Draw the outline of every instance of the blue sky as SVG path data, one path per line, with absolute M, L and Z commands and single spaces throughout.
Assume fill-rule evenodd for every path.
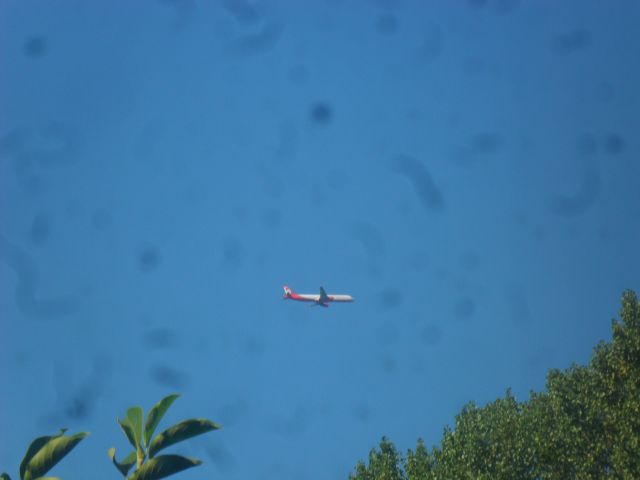
M 486 0 L 441 2 L 395 1 L 225 1 L 57 2 L 9 0 L 0 5 L 0 357 L 0 467 L 14 475 L 30 439 L 63 426 L 92 433 L 53 473 L 65 478 L 118 478 L 105 453 L 113 445 L 123 454 L 128 447 L 114 419 L 135 403 L 147 408 L 167 393 L 182 392 L 164 425 L 189 417 L 208 417 L 225 427 L 176 449 L 206 462 L 181 477 L 341 479 L 386 434 L 404 451 L 420 437 L 432 446 L 466 401 L 485 404 L 512 388 L 518 399 L 544 387 L 546 370 L 586 362 L 595 343 L 607 338 L 624 288 L 639 289 L 640 200 L 638 155 L 640 7 L 635 3 Z M 284 283 L 299 292 L 315 293 L 321 284 L 330 292 L 354 294 L 357 303 L 322 309 L 280 300 Z

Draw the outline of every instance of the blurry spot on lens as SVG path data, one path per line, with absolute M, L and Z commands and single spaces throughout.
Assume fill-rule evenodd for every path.
M 38 36 L 33 36 L 28 38 L 24 45 L 24 53 L 28 56 L 34 58 L 41 57 L 45 55 L 47 50 L 47 46 L 46 42 L 42 37 Z
M 591 34 L 587 29 L 579 28 L 569 32 L 557 35 L 554 39 L 553 44 L 553 48 L 556 52 L 563 53 L 571 53 L 588 48 L 591 44 Z
M 50 235 L 52 227 L 52 223 L 51 219 L 49 215 L 43 212 L 39 212 L 35 216 L 29 233 L 32 241 L 35 245 L 40 246 L 44 244 L 48 239 Z
M 376 28 L 379 33 L 387 35 L 395 33 L 398 27 L 398 24 L 396 16 L 391 14 L 385 14 L 379 16 L 376 20 Z
M 188 383 L 188 379 L 187 375 L 171 367 L 164 365 L 156 365 L 150 368 L 150 376 L 152 380 L 158 384 L 169 388 L 178 389 L 184 388 Z
M 605 140 L 605 149 L 609 154 L 616 155 L 623 153 L 626 147 L 624 139 L 620 136 L 616 134 L 609 134 Z
M 422 330 L 420 337 L 424 345 L 428 347 L 434 346 L 440 343 L 442 338 L 442 332 L 441 328 L 436 325 L 426 325 Z
M 474 300 L 468 297 L 462 297 L 455 302 L 453 308 L 453 312 L 455 317 L 461 320 L 465 320 L 471 318 L 475 312 L 476 306 Z
M 332 119 L 333 114 L 331 107 L 327 104 L 323 102 L 316 102 L 311 108 L 310 115 L 313 122 L 319 125 L 327 125 Z
M 138 255 L 138 267 L 140 271 L 147 272 L 155 270 L 159 266 L 161 259 L 161 255 L 159 251 L 155 246 L 149 244 L 144 246 L 139 250 Z

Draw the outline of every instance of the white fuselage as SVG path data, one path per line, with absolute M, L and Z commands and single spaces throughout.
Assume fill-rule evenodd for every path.
M 353 302 L 354 298 L 350 295 L 336 294 L 327 294 L 327 301 L 332 302 Z M 320 300 L 320 295 L 316 294 L 296 294 L 297 296 L 292 298 L 294 299 L 319 302 Z

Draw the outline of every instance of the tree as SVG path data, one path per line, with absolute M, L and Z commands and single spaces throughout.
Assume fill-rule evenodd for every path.
M 409 450 L 405 458 L 398 454 L 393 444 L 384 437 L 379 450 L 373 449 L 369 456 L 369 466 L 359 462 L 350 480 L 391 479 L 423 480 L 484 479 L 560 480 L 569 478 L 594 479 L 610 478 L 623 479 L 640 479 L 640 306 L 635 292 L 627 291 L 622 296 L 621 321 L 612 321 L 612 341 L 598 343 L 587 366 L 574 365 L 564 371 L 552 370 L 548 373 L 545 393 L 531 393 L 528 400 L 519 403 L 508 389 L 505 397 L 481 407 L 469 402 L 456 417 L 454 429 L 445 428 L 441 444 L 428 451 L 420 439 L 414 452 Z
M 400 466 L 401 456 L 393 444 L 383 437 L 381 441 L 379 451 L 371 450 L 369 457 L 369 466 L 367 467 L 360 461 L 356 467 L 356 474 L 349 478 L 361 480 L 405 480 L 405 476 Z

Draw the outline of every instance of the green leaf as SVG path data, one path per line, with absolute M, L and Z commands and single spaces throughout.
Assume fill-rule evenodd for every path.
M 0 473 L 0 480 L 11 480 L 10 476 L 6 473 L 2 473 L 1 475 Z
M 133 430 L 127 418 L 121 420 L 117 417 L 117 421 L 125 435 L 128 439 L 132 446 L 137 449 L 138 448 Z
M 144 435 L 145 446 L 149 446 L 150 441 L 157 426 L 168 409 L 171 405 L 179 396 L 178 394 L 174 394 L 167 396 L 154 405 L 148 414 L 146 419 Z
M 64 434 L 67 429 L 63 428 L 58 435 L 46 436 L 39 437 L 32 441 L 28 448 L 26 453 L 21 463 L 19 468 L 20 478 L 24 480 L 24 476 L 26 471 L 27 466 L 32 457 L 50 440 L 54 438 L 58 437 Z
M 188 419 L 173 426 L 163 432 L 154 438 L 149 447 L 148 453 L 150 459 L 159 451 L 169 446 L 192 437 L 214 430 L 221 428 L 220 426 L 206 419 Z
M 108 455 L 111 460 L 118 470 L 126 477 L 127 473 L 136 462 L 137 458 L 137 454 L 135 450 L 125 457 L 125 458 L 122 462 L 118 462 L 115 457 L 115 448 L 111 447 L 108 451 Z
M 67 454 L 83 439 L 89 434 L 86 432 L 81 432 L 71 436 L 58 435 L 52 438 L 31 458 L 26 466 L 25 472 L 23 480 L 33 480 L 38 478 L 45 474 Z
M 135 406 L 136 407 L 129 408 L 126 413 L 126 418 L 131 426 L 136 443 L 136 448 L 142 448 L 142 431 L 143 415 L 143 411 L 141 407 Z
M 153 480 L 160 479 L 181 471 L 201 464 L 202 462 L 198 460 L 185 457 L 178 455 L 161 455 L 155 458 L 150 459 L 138 470 L 132 475 L 131 480 Z

